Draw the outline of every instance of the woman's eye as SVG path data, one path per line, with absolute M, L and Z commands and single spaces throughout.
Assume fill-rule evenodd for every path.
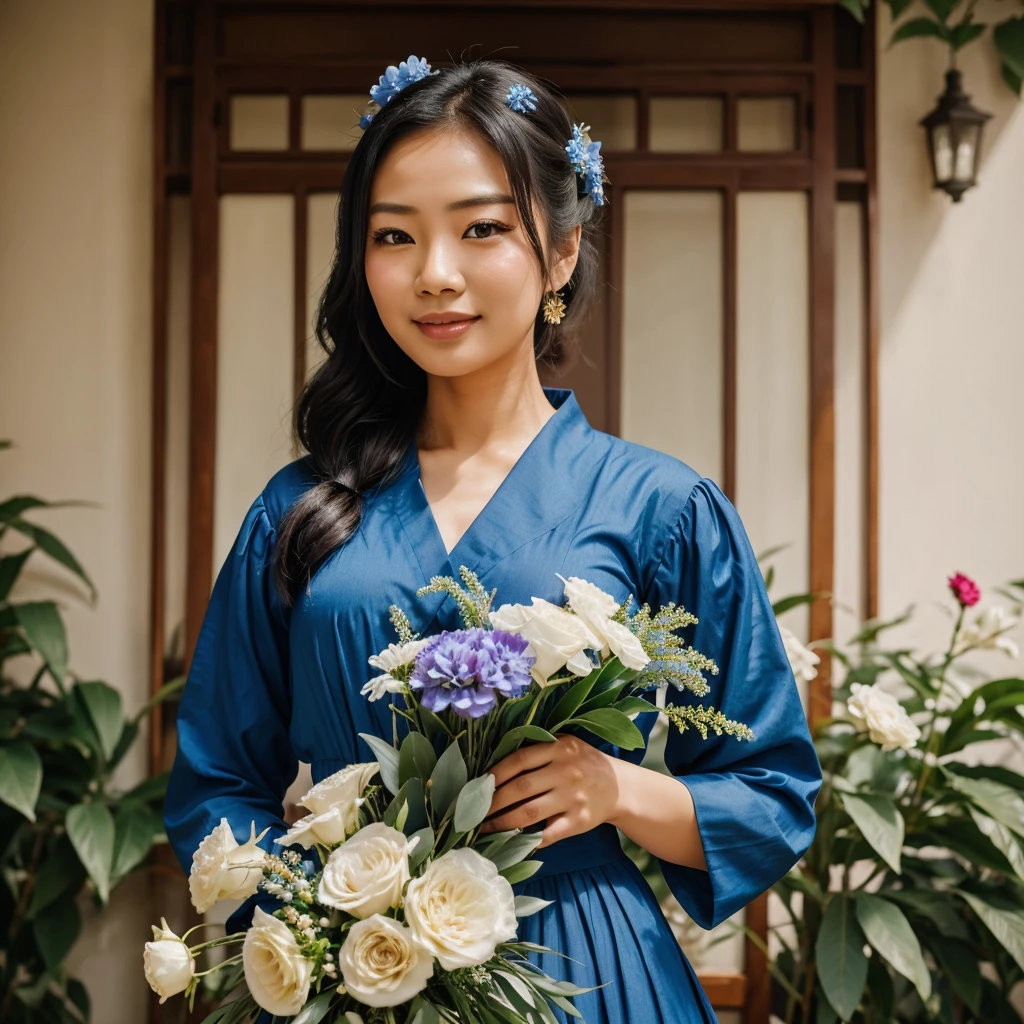
M 499 233 L 505 233 L 513 229 L 496 221 L 484 221 L 470 225 L 465 236 L 472 239 L 483 240 L 494 237 Z M 400 236 L 404 239 L 411 240 L 407 233 L 398 229 L 380 229 L 371 236 L 375 244 L 391 246 L 405 243 L 396 240 L 388 241 L 389 236 Z M 480 234 L 470 234 L 478 229 L 486 233 Z
M 472 231 L 475 229 L 482 229 L 486 230 L 491 229 L 491 233 L 483 235 L 470 236 L 477 238 L 491 238 L 497 233 L 503 233 L 512 229 L 494 221 L 485 221 L 483 222 L 478 222 L 470 226 L 466 231 Z
M 390 235 L 403 235 L 407 238 L 409 237 L 406 233 L 396 229 L 382 229 L 373 234 L 373 240 L 376 244 L 389 245 L 398 244 L 394 242 L 385 242 L 385 238 Z

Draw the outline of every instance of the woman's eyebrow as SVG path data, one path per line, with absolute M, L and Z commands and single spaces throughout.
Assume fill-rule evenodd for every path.
M 495 193 L 467 198 L 450 203 L 445 207 L 445 211 L 452 211 L 469 207 L 499 204 L 514 204 L 515 200 L 511 195 L 500 193 Z M 415 214 L 420 212 L 416 207 L 400 204 L 384 202 L 379 202 L 372 205 L 369 211 L 370 216 L 377 213 L 406 214 Z

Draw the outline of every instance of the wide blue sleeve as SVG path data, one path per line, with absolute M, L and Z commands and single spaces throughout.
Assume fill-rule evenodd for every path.
M 283 797 L 297 773 L 298 762 L 289 741 L 290 695 L 286 611 L 272 584 L 272 561 L 275 533 L 260 495 L 249 508 L 231 550 L 219 572 L 203 620 L 181 700 L 177 720 L 177 749 L 167 788 L 165 819 L 167 836 L 184 870 L 189 873 L 195 849 L 222 817 L 227 819 L 239 844 L 248 840 L 252 820 L 258 833 L 270 829 L 259 845 L 267 851 L 280 851 L 272 840 L 288 831 L 283 816 Z M 256 897 L 251 897 L 231 919 L 235 928 L 249 924 Z
M 669 771 L 687 786 L 692 796 L 708 871 L 660 861 L 666 882 L 688 915 L 706 930 L 716 926 L 784 876 L 810 846 L 816 827 L 814 805 L 823 777 L 805 714 L 756 557 L 736 509 L 714 482 L 704 477 L 695 484 L 676 522 L 663 541 L 647 600 L 654 609 L 673 600 L 700 619 L 682 635 L 720 668 L 717 675 L 705 673 L 711 692 L 698 700 L 690 691 L 668 690 L 666 704 L 702 703 L 748 725 L 755 735 L 752 741 L 709 732 L 705 741 L 692 726 L 682 733 L 670 722 L 664 759 Z

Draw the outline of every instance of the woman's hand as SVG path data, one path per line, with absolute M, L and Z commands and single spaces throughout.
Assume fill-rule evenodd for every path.
M 562 735 L 553 742 L 539 743 L 521 748 L 501 760 L 490 770 L 496 780 L 496 787 L 488 815 L 480 830 L 484 833 L 524 827 L 548 819 L 539 849 L 572 835 L 588 831 L 600 824 L 613 820 L 619 809 L 620 779 L 618 769 L 619 761 L 577 737 Z

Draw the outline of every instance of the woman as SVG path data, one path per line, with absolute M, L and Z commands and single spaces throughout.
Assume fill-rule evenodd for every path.
M 540 956 L 545 971 L 598 989 L 576 999 L 587 1024 L 689 1024 L 716 1018 L 643 877 L 619 847 L 616 827 L 658 857 L 669 885 L 687 912 L 706 929 L 724 920 L 789 871 L 812 841 L 821 770 L 757 563 L 737 512 L 715 484 L 675 458 L 591 428 L 571 390 L 541 387 L 536 364 L 553 359 L 594 296 L 596 222 L 603 200 L 599 144 L 585 144 L 548 87 L 500 61 L 479 61 L 436 72 L 412 56 L 397 77 L 384 78 L 342 185 L 335 262 L 318 310 L 317 335 L 328 356 L 297 405 L 296 430 L 309 454 L 279 471 L 252 504 L 212 593 L 178 716 L 179 746 L 168 790 L 166 829 L 186 871 L 199 841 L 225 816 L 241 842 L 254 819 L 266 849 L 286 831 L 281 800 L 300 760 L 310 762 L 314 781 L 372 755 L 359 732 L 392 736 L 387 701 L 369 702 L 359 691 L 371 673 L 366 659 L 395 639 L 387 607 L 399 603 L 422 635 L 462 625 L 448 595 L 415 596 L 429 578 L 470 566 L 502 602 L 563 601 L 560 576 L 578 575 L 622 600 L 629 594 L 656 607 L 674 600 L 699 616 L 691 643 L 719 665 L 707 703 L 754 729 L 753 742 L 670 730 L 665 758 L 672 777 L 640 766 L 642 754 L 568 738 L 522 750 L 499 762 L 488 827 L 502 829 L 544 822 L 541 871 L 515 888 L 554 903 L 520 922 L 520 936 L 572 957 Z M 248 900 L 229 925 L 245 928 L 261 895 Z M 637 720 L 649 732 L 655 715 Z

